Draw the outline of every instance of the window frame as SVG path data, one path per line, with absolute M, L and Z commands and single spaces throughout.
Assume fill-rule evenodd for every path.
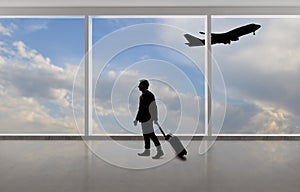
M 156 16 L 181 15 L 179 16 L 192 15 L 202 15 L 206 16 L 206 42 L 210 42 L 211 27 L 211 16 L 215 16 L 226 15 L 230 16 L 239 15 L 245 15 L 249 16 L 254 15 L 280 15 L 284 16 L 293 15 L 299 15 L 300 10 L 300 6 L 275 7 L 269 6 L 255 6 L 249 7 L 245 6 L 237 7 L 232 6 L 224 7 L 213 6 L 209 7 L 0 7 L 0 17 L 7 17 L 19 16 L 34 17 L 50 17 L 61 16 L 65 17 L 70 16 L 85 16 L 85 22 L 85 78 L 85 134 L 0 134 L 0 139 L 51 139 L 55 140 L 64 139 L 80 139 L 83 137 L 100 139 L 110 135 L 91 135 L 92 109 L 92 96 L 91 92 L 92 86 L 92 81 L 91 77 L 92 71 L 91 62 L 91 58 L 88 54 L 91 44 L 90 16 L 100 15 L 103 16 Z M 218 137 L 218 139 L 227 140 L 241 140 L 286 140 L 300 140 L 300 134 L 220 134 L 216 135 L 212 133 L 212 129 L 209 122 L 211 110 L 211 99 L 206 87 L 206 93 L 205 116 L 205 134 L 179 135 L 183 137 L 188 137 L 192 136 L 195 140 L 206 138 Z M 207 43 L 206 48 L 206 72 L 205 76 L 209 81 L 205 83 L 207 88 L 211 85 L 211 57 L 210 55 L 211 47 L 210 43 Z M 142 138 L 142 137 L 135 135 L 124 135 L 112 134 L 111 136 L 117 139 Z

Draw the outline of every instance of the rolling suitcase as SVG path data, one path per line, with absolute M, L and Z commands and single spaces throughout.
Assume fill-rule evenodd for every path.
M 168 134 L 166 135 L 159 124 L 158 123 L 156 124 L 162 133 L 165 139 L 165 140 L 169 141 L 169 142 L 173 148 L 177 156 L 181 158 L 184 158 L 185 155 L 187 155 L 187 150 L 186 150 L 177 136 L 170 134 Z

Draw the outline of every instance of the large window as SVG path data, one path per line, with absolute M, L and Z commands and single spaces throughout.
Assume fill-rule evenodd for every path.
M 0 133 L 9 134 L 61 134 L 78 133 L 73 117 L 72 104 L 72 91 L 74 75 L 75 75 L 80 61 L 84 55 L 84 17 L 2 17 L 0 20 L 0 65 Z M 80 91 L 84 92 L 84 78 L 76 87 L 82 87 Z M 78 121 L 82 128 L 82 122 Z M 81 102 L 82 108 L 85 103 Z
M 149 89 L 155 94 L 159 113 L 159 122 L 167 129 L 173 132 L 181 134 L 187 134 L 204 133 L 204 78 L 203 74 L 204 64 L 204 48 L 196 49 L 191 49 L 185 44 L 186 40 L 183 34 L 195 31 L 201 31 L 205 29 L 205 18 L 200 16 L 188 17 L 189 16 L 150 17 L 92 17 L 92 49 L 94 105 L 93 124 L 93 133 L 98 134 L 105 133 L 128 134 L 140 134 L 141 130 L 140 126 L 134 127 L 133 122 L 138 109 L 138 102 L 140 93 L 137 86 L 140 79 L 147 79 L 151 82 Z
M 211 12 L 204 10 L 203 15 L 162 16 L 92 16 L 95 12 L 81 16 L 56 16 L 38 17 L 28 16 L 14 17 L 4 16 L 0 18 L 0 134 L 75 134 L 98 135 L 102 134 L 133 135 L 141 134 L 141 126 L 132 126 L 137 111 L 140 92 L 137 87 L 140 79 L 150 80 L 150 90 L 155 94 L 159 113 L 159 121 L 168 132 L 191 135 L 202 134 L 300 134 L 300 128 L 300 90 L 297 85 L 300 81 L 299 34 L 300 16 L 277 16 L 213 15 L 216 11 Z M 207 45 L 207 35 L 211 33 L 222 33 L 252 23 L 261 25 L 254 35 L 248 34 L 232 40 L 230 44 L 219 44 Z M 186 34 L 191 35 L 196 46 L 190 46 Z M 225 91 L 228 96 L 224 99 Z
M 300 17 L 292 16 L 227 16 L 217 16 L 212 18 L 212 31 L 217 33 L 229 31 L 234 28 L 253 23 L 261 25 L 261 28 L 256 31 L 256 35 L 251 34 L 243 36 L 237 41 L 232 41 L 230 45 L 219 44 L 213 45 L 213 56 L 216 60 L 223 74 L 226 85 L 227 95 L 227 109 L 224 124 L 221 133 L 256 134 L 285 134 L 300 133 L 300 91 L 299 87 L 300 77 L 300 59 L 299 55 L 300 47 L 300 38 L 298 34 L 300 31 Z

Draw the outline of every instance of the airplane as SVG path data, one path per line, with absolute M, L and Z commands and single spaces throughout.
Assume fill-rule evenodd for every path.
M 259 29 L 262 26 L 254 23 L 239 27 L 227 32 L 223 33 L 211 33 L 211 44 L 223 43 L 224 44 L 230 44 L 232 40 L 233 41 L 238 41 L 241 36 L 251 33 L 253 33 L 253 35 L 255 35 L 255 31 Z M 205 39 L 201 39 L 196 37 L 189 34 L 184 34 L 184 36 L 188 42 L 189 43 L 184 43 L 190 47 L 201 46 L 205 45 Z M 200 34 L 205 34 L 204 32 L 200 32 Z

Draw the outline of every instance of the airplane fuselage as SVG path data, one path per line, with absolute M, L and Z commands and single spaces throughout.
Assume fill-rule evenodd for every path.
M 255 31 L 259 29 L 261 26 L 262 25 L 254 24 L 247 24 L 249 25 L 242 26 L 227 32 L 223 33 L 212 33 L 211 36 L 211 44 L 223 43 L 224 44 L 229 44 L 232 42 L 230 41 L 235 41 L 239 40 L 239 36 L 240 37 L 247 34 L 252 33 L 255 35 Z M 187 45 L 191 47 L 197 46 L 201 46 L 205 45 L 205 41 L 204 39 L 200 39 L 189 34 L 185 34 L 184 36 L 188 41 Z M 205 33 L 201 32 L 199 33 L 203 34 Z
M 220 43 L 229 44 L 230 44 L 231 41 L 235 41 L 239 40 L 239 36 L 240 37 L 247 34 L 252 33 L 255 35 L 255 31 L 259 29 L 262 26 L 255 24 L 247 24 L 249 25 L 242 26 L 225 33 L 222 33 L 218 34 L 212 33 L 211 38 L 212 36 L 212 44 Z

